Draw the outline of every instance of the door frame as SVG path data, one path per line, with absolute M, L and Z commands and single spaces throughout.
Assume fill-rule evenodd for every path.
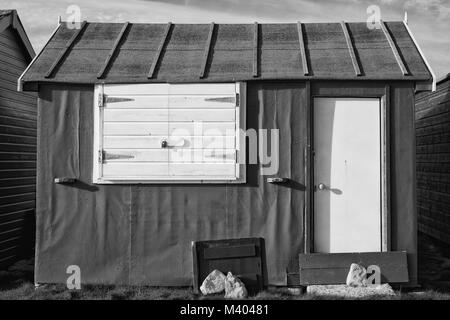
M 313 111 L 315 98 L 376 98 L 380 99 L 381 160 L 381 252 L 391 251 L 391 223 L 390 190 L 390 129 L 391 124 L 390 117 L 390 85 L 371 82 L 360 82 L 344 81 L 340 83 L 332 82 L 312 82 L 308 81 L 306 86 L 307 94 L 307 111 L 308 117 L 307 124 L 307 146 L 305 149 L 305 184 L 307 188 L 305 195 L 304 226 L 304 253 L 314 253 L 314 163 L 313 159 L 314 135 L 314 113 Z

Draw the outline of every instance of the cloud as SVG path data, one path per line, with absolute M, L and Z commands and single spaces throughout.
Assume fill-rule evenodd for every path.
M 450 4 L 448 1 L 440 0 L 409 0 L 404 3 L 404 9 L 414 11 L 418 13 L 428 13 L 440 19 L 450 19 Z

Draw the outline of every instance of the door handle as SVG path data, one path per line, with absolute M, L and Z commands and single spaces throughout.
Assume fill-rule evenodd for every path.
M 327 189 L 327 186 L 323 183 L 319 183 L 319 185 L 317 187 L 318 190 L 322 191 Z

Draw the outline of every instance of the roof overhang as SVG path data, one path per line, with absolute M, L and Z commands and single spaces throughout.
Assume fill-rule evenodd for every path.
M 405 22 L 380 22 L 382 29 L 367 31 L 365 23 L 330 23 L 238 24 L 180 24 L 82 23 L 81 28 L 73 30 L 60 21 L 47 43 L 19 78 L 18 90 L 37 90 L 39 84 L 50 83 L 78 84 L 113 83 L 196 83 L 243 81 L 381 81 L 389 82 L 398 81 L 414 82 L 417 91 L 434 90 L 436 83 L 434 73 Z
M 423 60 L 432 76 L 432 80 L 431 83 L 427 82 L 417 83 L 416 87 L 416 91 L 436 91 L 436 86 L 437 80 L 435 74 L 430 65 L 424 54 L 415 38 L 408 25 L 407 21 L 407 17 L 405 14 L 405 19 L 403 22 L 405 26 L 405 27 L 414 43 Z

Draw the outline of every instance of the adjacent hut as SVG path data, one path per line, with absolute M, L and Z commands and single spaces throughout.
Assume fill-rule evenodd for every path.
M 33 49 L 15 10 L 0 10 L 0 268 L 5 268 L 19 259 L 33 255 L 34 235 L 36 175 L 36 129 L 37 107 L 37 95 L 33 93 L 17 92 L 17 80 L 35 55 Z
M 66 269 L 72 265 L 80 266 L 82 283 L 96 283 L 171 286 L 190 285 L 192 275 L 191 241 L 256 237 L 264 238 L 267 258 L 268 285 L 305 285 L 313 283 L 343 283 L 351 261 L 380 266 L 381 281 L 414 285 L 417 280 L 417 222 L 416 218 L 414 96 L 415 90 L 431 90 L 433 77 L 405 22 L 381 22 L 376 29 L 362 23 L 222 24 L 175 24 L 83 23 L 77 28 L 61 23 L 38 56 L 19 80 L 19 89 L 38 92 L 38 131 L 39 135 L 36 258 L 35 279 L 37 283 L 65 283 L 68 276 Z M 247 257 L 246 264 L 259 271 L 261 267 L 252 257 Z
M 417 94 L 416 101 L 417 179 L 418 221 L 419 230 L 428 235 L 450 245 L 450 73 L 437 82 L 437 90 L 431 93 L 427 92 Z

